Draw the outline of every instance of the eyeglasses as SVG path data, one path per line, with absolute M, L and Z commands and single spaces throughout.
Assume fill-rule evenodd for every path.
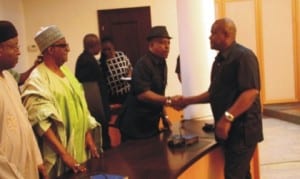
M 65 43 L 61 44 L 56 44 L 50 45 L 53 47 L 65 48 L 69 48 L 69 44 L 68 43 Z

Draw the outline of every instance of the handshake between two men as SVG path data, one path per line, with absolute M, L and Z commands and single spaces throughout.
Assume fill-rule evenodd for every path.
M 181 95 L 174 95 L 176 96 L 168 97 L 167 96 L 166 102 L 166 106 L 169 106 L 175 109 L 175 110 L 179 110 L 178 111 L 183 109 L 188 105 L 190 104 L 187 97 L 185 97 Z
M 165 106 L 171 107 L 178 111 L 184 109 L 188 104 L 187 98 L 186 98 L 181 95 L 177 95 L 170 97 L 171 96 L 166 97 Z M 164 130 L 170 130 L 171 122 L 166 114 L 166 111 L 164 111 L 164 115 L 162 115 L 162 123 L 164 127 Z
M 185 97 L 181 95 L 176 95 L 171 97 L 167 97 L 166 104 L 168 106 L 170 106 L 177 110 L 181 110 L 187 106 L 192 104 L 205 103 L 209 103 L 210 95 L 208 91 L 205 92 L 198 95 L 192 96 L 185 96 Z
M 173 108 L 178 111 L 183 109 L 189 105 L 193 104 L 204 103 L 208 103 L 209 101 L 209 92 L 207 91 L 203 93 L 198 95 L 192 96 L 188 96 L 176 95 L 171 97 L 167 97 L 165 102 L 166 106 L 172 107 Z M 170 129 L 170 125 L 171 125 L 170 121 L 167 119 L 162 121 L 165 128 Z

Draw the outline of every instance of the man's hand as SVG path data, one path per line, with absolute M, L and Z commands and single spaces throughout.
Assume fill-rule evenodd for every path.
M 179 110 L 181 110 L 187 106 L 186 102 L 185 101 L 183 96 L 177 95 L 175 96 L 174 96 L 170 99 L 172 99 L 172 105 L 171 105 L 174 109 Z
M 217 138 L 224 140 L 226 140 L 228 137 L 229 132 L 231 128 L 231 122 L 226 119 L 224 115 L 223 115 L 219 121 L 217 122 L 215 131 Z
M 51 127 L 44 133 L 43 137 L 55 152 L 60 156 L 62 160 L 69 168 L 73 170 L 74 173 L 83 172 L 87 171 L 85 167 L 80 165 L 74 158 L 66 149 L 61 143 L 53 131 Z
M 92 157 L 93 158 L 98 158 L 100 157 L 100 153 L 99 155 L 97 148 L 95 144 L 92 136 L 90 131 L 89 130 L 86 134 L 86 148 L 89 150 Z
M 44 164 L 40 164 L 42 165 L 38 165 L 38 169 L 39 173 L 41 179 L 48 179 L 49 178 L 47 173 L 46 168 Z
M 78 163 L 69 153 L 66 153 L 61 156 L 61 157 L 64 163 L 70 168 L 71 168 L 74 173 L 83 172 L 85 172 L 87 170 L 86 167 L 83 166 Z

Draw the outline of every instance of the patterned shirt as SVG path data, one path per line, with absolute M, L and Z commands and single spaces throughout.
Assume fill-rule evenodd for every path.
M 130 85 L 128 82 L 121 79 L 123 77 L 127 77 L 129 72 L 132 68 L 131 64 L 128 58 L 124 53 L 120 51 L 116 51 L 116 56 L 113 58 L 107 59 L 106 62 L 108 69 L 108 73 L 107 78 L 109 89 L 110 95 L 115 95 L 115 96 L 127 94 L 128 93 L 130 89 Z

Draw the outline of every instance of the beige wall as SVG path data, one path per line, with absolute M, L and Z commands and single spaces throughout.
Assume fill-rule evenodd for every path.
M 300 0 L 296 0 L 296 3 L 292 5 L 295 7 L 295 24 L 296 24 L 294 28 L 295 30 L 294 34 L 295 33 L 294 37 L 295 41 L 295 50 L 296 48 L 294 55 L 295 53 L 295 62 L 297 65 L 295 67 L 296 74 L 298 77 L 298 79 L 296 81 L 296 89 L 297 93 L 296 94 L 298 101 L 300 100 Z
M 27 46 L 26 41 L 25 24 L 24 19 L 24 15 L 23 4 L 21 0 L 0 0 L 0 19 L 3 20 L 8 20 L 12 22 L 15 26 L 17 28 L 19 40 L 21 48 L 20 47 L 21 54 L 19 58 L 19 61 L 16 67 L 17 71 L 22 71 L 28 67 L 28 55 L 27 50 L 25 47 Z
M 232 18 L 236 23 L 238 31 L 237 37 L 237 41 L 252 49 L 256 53 L 259 58 L 261 70 L 262 88 L 262 95 L 264 103 L 271 103 L 292 102 L 299 101 L 299 67 L 299 50 L 299 0 L 219 0 L 215 1 L 219 11 L 217 14 L 220 16 L 226 16 Z
M 94 33 L 98 34 L 97 10 L 108 9 L 133 7 L 146 6 L 150 6 L 151 12 L 152 25 L 166 25 L 170 34 L 173 38 L 171 41 L 171 50 L 167 60 L 169 68 L 167 94 L 170 95 L 181 93 L 181 87 L 174 72 L 176 59 L 179 52 L 177 33 L 177 22 L 176 3 L 171 0 L 165 0 L 161 1 L 153 0 L 132 0 L 128 1 L 120 0 L 77 0 L 73 1 L 69 0 L 44 0 L 40 1 L 34 0 L 24 0 L 25 18 L 28 40 L 28 44 L 34 44 L 33 37 L 40 27 L 52 24 L 58 25 L 65 35 L 70 45 L 71 50 L 69 54 L 69 60 L 66 64 L 74 71 L 77 56 L 82 52 L 82 39 L 85 33 Z M 38 52 L 29 52 L 29 58 L 34 59 Z
M 226 15 L 232 18 L 236 21 L 238 28 L 238 40 L 255 51 L 260 58 L 263 87 L 264 103 L 299 101 L 300 91 L 300 26 L 300 0 L 215 0 L 217 6 L 218 16 Z M 66 36 L 71 48 L 67 65 L 74 71 L 75 61 L 77 57 L 82 50 L 82 38 L 85 33 L 98 33 L 97 20 L 97 10 L 103 9 L 124 8 L 128 7 L 151 6 L 152 25 L 158 25 L 163 24 L 167 26 L 170 34 L 173 38 L 171 44 L 171 52 L 167 60 L 169 68 L 167 94 L 170 95 L 181 93 L 181 87 L 174 72 L 176 58 L 179 53 L 177 15 L 176 4 L 174 0 L 165 0 L 161 1 L 155 0 L 130 0 L 126 1 L 122 0 L 77 0 L 73 1 L 69 0 L 44 0 L 40 1 L 32 0 L 0 0 L 0 18 L 13 21 L 18 29 L 19 33 L 21 49 L 21 55 L 17 69 L 21 71 L 29 67 L 33 62 L 38 52 L 28 51 L 27 47 L 34 44 L 33 37 L 40 27 L 46 25 L 55 24 L 59 26 Z
M 264 23 L 262 27 L 263 30 L 264 54 L 265 78 L 266 100 L 272 102 L 272 101 L 285 100 L 287 101 L 296 100 L 295 79 L 297 78 L 294 67 L 294 54 L 294 50 L 293 28 L 294 24 L 293 20 L 292 7 L 292 0 L 280 0 L 272 1 L 264 0 L 262 4 L 262 19 Z

